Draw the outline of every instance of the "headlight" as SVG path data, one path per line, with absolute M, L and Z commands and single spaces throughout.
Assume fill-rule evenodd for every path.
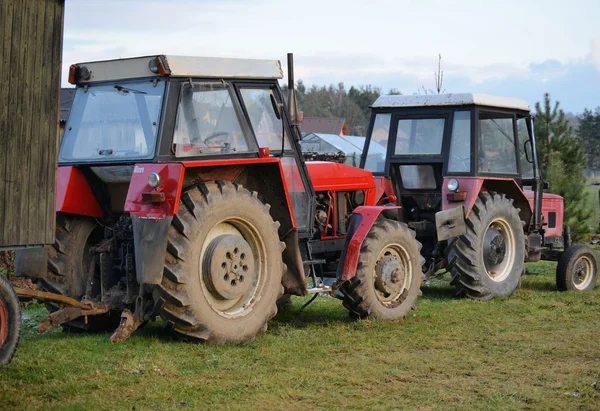
M 459 182 L 457 179 L 453 178 L 452 178 L 448 180 L 447 185 L 448 190 L 454 192 L 458 190 L 459 186 Z
M 361 190 L 358 191 L 354 193 L 354 197 L 353 199 L 355 204 L 358 205 L 363 205 L 365 198 L 364 192 Z
M 149 174 L 148 179 L 148 183 L 151 187 L 155 188 L 159 186 L 160 185 L 161 179 L 158 173 L 153 172 Z

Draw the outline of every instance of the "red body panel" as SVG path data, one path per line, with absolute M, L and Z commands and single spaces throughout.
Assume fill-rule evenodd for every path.
M 83 173 L 75 167 L 71 166 L 58 167 L 57 174 L 56 205 L 56 211 L 61 212 L 88 216 L 102 218 L 104 215 L 103 211 L 91 190 L 87 181 Z
M 342 164 L 331 162 L 307 162 L 306 164 L 315 192 L 326 191 L 347 191 L 368 190 L 374 194 L 375 188 L 375 182 L 371 172 L 361 169 Z
M 392 183 L 390 177 L 379 176 L 375 176 L 374 178 L 376 186 L 376 192 L 375 196 L 377 202 L 384 196 L 396 195 L 394 192 Z
M 512 178 L 503 178 L 495 177 L 491 178 L 485 177 L 445 177 L 442 186 L 442 210 L 452 209 L 462 205 L 465 211 L 465 217 L 468 217 L 472 208 L 476 201 L 478 196 L 484 185 L 484 184 L 492 182 L 505 182 L 511 184 L 511 189 L 521 193 L 521 194 L 525 199 L 525 194 Z M 450 178 L 454 178 L 459 181 L 459 187 L 458 192 L 465 194 L 466 198 L 464 201 L 454 202 L 449 201 L 447 197 L 450 192 L 447 187 L 447 183 Z
M 345 281 L 350 279 L 355 276 L 359 256 L 362 245 L 371 228 L 383 210 L 389 210 L 398 209 L 402 207 L 366 206 L 368 207 L 357 207 L 352 214 L 358 214 L 362 216 L 362 218 L 359 225 L 353 234 L 348 245 L 345 256 L 344 263 L 341 275 L 341 280 Z
M 179 199 L 183 182 L 184 166 L 179 163 L 146 163 L 135 165 L 131 179 L 124 209 L 132 215 L 149 218 L 162 218 L 176 214 L 179 206 Z M 165 193 L 165 201 L 159 204 L 150 203 L 142 200 L 142 192 L 160 191 Z M 148 175 L 153 172 L 157 173 L 161 179 L 160 185 L 155 189 L 148 184 Z
M 554 227 L 549 227 L 549 225 L 544 225 L 545 236 L 550 237 L 557 237 L 562 236 L 563 230 L 564 202 L 563 198 L 558 195 L 544 192 L 542 202 L 542 213 L 545 223 L 549 223 L 549 212 L 555 212 L 555 223 Z M 524 193 L 533 210 L 534 196 L 534 192 L 530 190 L 526 190 Z

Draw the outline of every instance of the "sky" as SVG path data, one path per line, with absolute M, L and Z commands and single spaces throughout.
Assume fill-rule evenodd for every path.
M 308 86 L 344 83 L 346 87 L 365 85 L 379 86 L 384 93 L 393 88 L 409 95 L 435 88 L 434 73 L 437 69 L 438 55 L 442 54 L 443 88 L 448 92 L 475 92 L 523 98 L 533 106 L 548 91 L 553 100 L 559 100 L 564 111 L 577 113 L 600 106 L 600 0 L 476 0 L 441 1 L 437 0 L 277 0 L 66 0 L 63 54 L 63 85 L 67 86 L 67 73 L 70 63 L 157 54 L 278 59 L 285 67 L 286 53 L 294 52 L 295 76 Z

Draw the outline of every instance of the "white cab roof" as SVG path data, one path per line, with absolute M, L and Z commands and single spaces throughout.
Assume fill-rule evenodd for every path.
M 187 77 L 214 78 L 218 79 L 227 78 L 262 79 L 282 79 L 283 73 L 279 60 L 245 59 L 165 55 L 161 56 L 166 63 L 166 67 L 170 72 L 169 77 Z M 153 77 L 159 75 L 150 71 L 149 62 L 158 56 L 149 56 L 90 62 L 76 64 L 80 66 L 87 66 L 91 73 L 91 78 L 86 81 L 80 79 L 77 83 L 85 83 L 101 81 L 136 78 Z
M 465 93 L 451 93 L 453 94 L 410 95 L 387 95 L 381 96 L 372 104 L 372 108 L 419 107 L 444 106 L 456 106 L 475 105 L 514 109 L 526 111 L 530 111 L 529 103 L 523 100 L 515 98 L 481 94 Z

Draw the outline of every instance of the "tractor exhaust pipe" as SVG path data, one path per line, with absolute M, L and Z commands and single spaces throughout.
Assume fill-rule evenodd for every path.
M 288 98 L 289 112 L 290 120 L 292 125 L 296 126 L 298 121 L 298 115 L 296 98 L 295 93 L 294 69 L 293 62 L 293 53 L 288 53 L 287 56 L 288 82 Z

